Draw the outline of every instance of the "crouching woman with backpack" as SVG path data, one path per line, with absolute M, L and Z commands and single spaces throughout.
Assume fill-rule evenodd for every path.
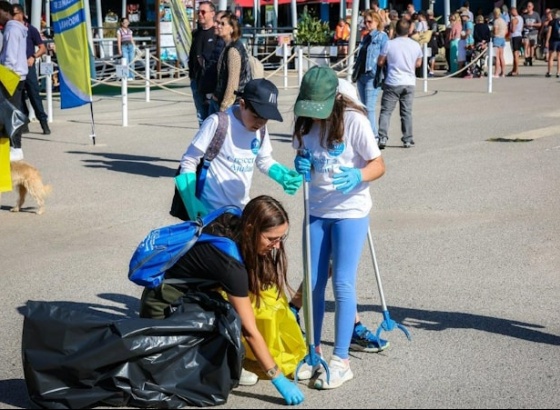
M 241 319 L 243 335 L 261 367 L 272 380 L 273 384 L 288 404 L 293 405 L 303 402 L 304 397 L 298 386 L 287 379 L 277 366 L 263 337 L 257 327 L 249 293 L 255 296 L 258 305 L 259 293 L 274 286 L 281 295 L 287 287 L 287 260 L 283 242 L 287 235 L 289 227 L 288 215 L 282 205 L 272 197 L 263 195 L 252 199 L 245 207 L 240 218 L 230 213 L 224 214 L 204 228 L 203 232 L 232 239 L 238 246 L 243 262 L 223 252 L 210 242 L 198 242 L 169 269 L 165 272 L 165 280 L 175 279 L 173 286 L 164 282 L 160 287 L 153 289 L 146 288 L 142 295 L 140 317 L 164 319 L 166 309 L 176 300 L 192 289 L 201 290 L 221 290 L 226 293 L 229 301 Z M 185 284 L 175 284 L 181 280 L 185 280 Z

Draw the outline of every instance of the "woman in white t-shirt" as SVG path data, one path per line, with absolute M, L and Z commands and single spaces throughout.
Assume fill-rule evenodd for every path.
M 372 205 L 369 182 L 377 179 L 384 174 L 385 166 L 364 109 L 350 98 L 338 92 L 339 83 L 336 73 L 329 67 L 312 67 L 303 78 L 294 111 L 296 118 L 294 131 L 293 146 L 298 152 L 295 162 L 297 171 L 305 175 L 310 174 L 309 198 L 312 290 L 314 332 L 317 354 L 322 354 L 320 343 L 325 309 L 325 290 L 329 275 L 329 265 L 332 258 L 332 283 L 336 302 L 334 351 L 329 363 L 330 379 L 328 383 L 324 371 L 314 383 L 316 389 L 334 389 L 354 377 L 349 364 L 349 349 L 352 336 L 356 311 L 356 278 L 358 265 L 369 227 L 369 215 Z

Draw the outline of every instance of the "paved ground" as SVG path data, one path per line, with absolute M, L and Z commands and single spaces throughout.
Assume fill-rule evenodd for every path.
M 490 95 L 485 80 L 448 79 L 430 82 L 426 94 L 419 83 L 414 107 L 415 149 L 401 149 L 398 113 L 394 112 L 389 146 L 383 151 L 388 173 L 372 185 L 375 207 L 371 214 L 376 250 L 391 318 L 405 325 L 413 336 L 410 343 L 399 329 L 382 334 L 391 342 L 391 349 L 381 354 L 352 353 L 351 361 L 356 379 L 335 391 L 316 391 L 301 383 L 306 399 L 301 408 L 560 408 L 560 250 L 560 131 L 559 80 L 544 78 L 545 68 L 541 63 L 533 67 L 522 67 L 520 78 L 496 79 Z M 39 125 L 34 123 L 23 144 L 26 160 L 37 166 L 54 189 L 42 217 L 29 212 L 13 214 L 7 210 L 15 200 L 14 193 L 3 194 L 0 212 L 0 274 L 3 289 L 0 346 L 0 405 L 5 408 L 29 408 L 21 362 L 22 311 L 27 300 L 64 301 L 80 309 L 97 308 L 127 317 L 137 315 L 140 288 L 126 280 L 128 261 L 137 244 L 150 229 L 175 221 L 167 214 L 172 194 L 172 178 L 178 160 L 197 129 L 191 98 L 167 91 L 153 91 L 149 104 L 141 91 L 130 95 L 129 127 L 121 127 L 120 100 L 113 97 L 94 97 L 97 145 L 90 143 L 89 107 L 60 111 L 56 102 L 51 136 L 42 136 Z M 363 321 L 374 329 L 381 323 L 380 302 L 369 253 L 365 247 L 359 273 L 358 300 Z M 289 142 L 293 122 L 291 112 L 298 89 L 281 90 L 280 105 L 286 121 L 270 124 L 276 158 L 289 165 L 294 157 Z M 284 404 L 270 382 L 261 380 L 256 386 L 235 389 L 224 408 L 277 408 Z M 302 219 L 302 193 L 290 198 L 264 176 L 257 175 L 252 194 L 269 193 L 283 200 L 294 225 L 299 226 Z M 301 245 L 297 227 L 288 239 L 291 282 L 297 286 L 301 277 Z M 333 341 L 333 299 L 330 293 L 324 342 L 328 358 Z M 499 142 L 506 138 L 535 138 L 527 142 Z M 31 199 L 26 211 L 35 207 Z

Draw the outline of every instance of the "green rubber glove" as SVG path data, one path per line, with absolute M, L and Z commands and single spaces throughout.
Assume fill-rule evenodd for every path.
M 302 185 L 303 179 L 301 174 L 294 170 L 291 170 L 278 162 L 270 167 L 268 174 L 270 178 L 271 178 L 280 184 L 283 188 L 286 193 L 290 195 L 294 195 L 300 187 Z
M 195 195 L 196 189 L 196 173 L 184 173 L 175 177 L 175 184 L 186 208 L 188 214 L 191 219 L 194 220 L 199 217 L 205 216 L 208 212 L 204 205 L 202 203 Z

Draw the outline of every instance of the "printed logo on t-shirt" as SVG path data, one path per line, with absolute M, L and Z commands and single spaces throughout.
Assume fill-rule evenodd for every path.
M 244 158 L 234 158 L 230 156 L 227 156 L 227 160 L 231 163 L 230 168 L 233 172 L 253 172 L 254 167 L 255 159 L 254 157 Z
M 328 152 L 331 156 L 335 157 L 340 155 L 344 152 L 345 146 L 344 142 L 340 143 L 336 143 L 333 147 L 329 148 Z
M 253 154 L 257 155 L 259 150 L 261 146 L 261 142 L 259 139 L 255 138 L 254 138 L 251 143 L 251 150 Z

